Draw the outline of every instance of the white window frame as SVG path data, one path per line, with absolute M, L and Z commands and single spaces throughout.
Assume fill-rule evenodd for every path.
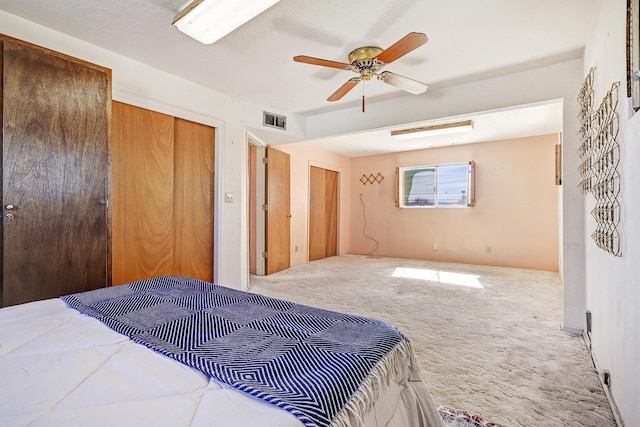
M 474 206 L 475 202 L 475 185 L 474 181 L 475 169 L 475 162 L 470 161 L 466 162 L 446 164 L 405 167 L 398 167 L 396 171 L 397 181 L 396 202 L 396 206 L 402 208 L 414 209 L 431 208 L 465 208 Z M 465 190 L 466 204 L 447 204 L 439 201 L 438 180 L 438 169 L 453 166 L 461 166 L 466 165 L 467 184 Z M 415 172 L 414 175 L 420 172 L 434 170 L 434 188 L 433 195 L 434 199 L 433 204 L 409 204 L 409 195 L 405 193 L 411 190 L 411 184 L 404 185 L 407 173 Z

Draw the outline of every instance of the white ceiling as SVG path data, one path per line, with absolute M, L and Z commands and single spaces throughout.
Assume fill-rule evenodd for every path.
M 305 55 L 347 63 L 348 53 L 357 47 L 371 45 L 386 48 L 408 33 L 413 31 L 427 34 L 429 42 L 384 68 L 389 71 L 429 84 L 431 90 L 421 95 L 410 95 L 387 84 L 372 80 L 364 86 L 367 102 L 405 96 L 427 96 L 435 89 L 581 57 L 595 9 L 595 0 L 283 0 L 213 45 L 205 46 L 189 38 L 170 25 L 173 18 L 185 4 L 185 0 L 0 0 L 0 9 L 214 89 L 231 97 L 260 105 L 271 111 L 284 111 L 309 116 L 319 113 L 353 107 L 362 97 L 362 87 L 357 87 L 340 101 L 330 103 L 325 100 L 355 73 L 293 62 L 292 56 Z M 485 112 L 475 117 L 478 136 L 494 139 L 523 132 L 504 128 L 507 124 L 521 124 L 513 112 L 510 120 L 497 120 Z M 561 128 L 557 115 L 548 120 L 557 107 L 552 104 L 530 107 L 527 125 L 538 132 L 542 129 L 558 132 Z M 386 138 L 376 138 L 375 152 L 389 152 L 383 145 L 398 144 Z M 343 148 L 347 145 L 341 139 L 324 142 L 325 148 Z M 360 148 L 351 148 L 343 153 L 349 155 L 371 154 Z M 350 148 L 357 145 L 357 137 L 351 136 Z M 471 141 L 450 139 L 448 143 Z
M 563 106 L 561 101 L 550 102 L 524 106 L 508 109 L 478 113 L 461 117 L 449 117 L 445 120 L 440 119 L 407 124 L 401 127 L 384 128 L 356 134 L 343 135 L 309 141 L 306 143 L 331 151 L 338 152 L 349 157 L 383 154 L 401 151 L 408 151 L 489 141 L 493 141 L 531 136 L 544 135 L 561 132 L 562 126 L 562 112 Z M 470 119 L 473 123 L 473 130 L 469 132 L 450 134 L 425 136 L 408 139 L 395 139 L 390 136 L 391 130 L 395 130 L 462 121 Z

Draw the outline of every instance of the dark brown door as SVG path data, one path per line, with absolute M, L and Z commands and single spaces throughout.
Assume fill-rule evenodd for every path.
M 268 208 L 266 214 L 266 246 L 267 250 L 266 275 L 286 269 L 290 267 L 290 155 L 271 147 L 267 147 L 266 192 L 266 201 Z
M 310 200 L 309 223 L 309 260 L 312 261 L 328 257 L 337 255 L 337 231 L 338 209 L 338 181 L 339 176 L 338 172 L 312 166 L 310 168 Z
M 2 193 L 3 202 L 2 275 L 3 305 L 10 305 L 108 286 L 107 200 L 108 196 L 108 124 L 110 96 L 107 72 L 45 50 L 6 40 L 3 44 L 2 141 Z

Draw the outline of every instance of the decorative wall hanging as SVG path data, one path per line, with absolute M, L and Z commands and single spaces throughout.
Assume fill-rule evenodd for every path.
M 373 184 L 377 182 L 377 183 L 381 183 L 384 178 L 381 174 L 382 173 L 377 173 L 377 175 L 371 174 L 368 177 L 365 173 L 360 179 L 360 180 L 364 186 L 368 183 Z
M 620 192 L 620 175 L 619 171 L 620 155 L 620 146 L 618 140 L 619 127 L 618 100 L 620 82 L 614 83 L 596 111 L 593 110 L 594 102 L 594 80 L 595 68 L 591 68 L 580 90 L 578 97 L 579 107 L 578 118 L 580 125 L 578 133 L 581 143 L 578 151 L 581 161 L 578 171 L 582 179 L 578 186 L 582 194 L 593 193 L 596 203 L 591 213 L 596 222 L 596 229 L 591 236 L 598 247 L 616 256 L 621 256 L 620 233 L 618 229 L 620 221 L 620 203 L 618 199 Z
M 581 177 L 581 182 L 577 185 L 583 196 L 591 191 L 591 160 L 593 141 L 593 118 L 594 114 L 593 110 L 594 100 L 594 78 L 595 68 L 591 68 L 583 83 L 579 93 L 578 99 L 579 105 L 578 118 L 580 126 L 578 133 L 581 143 L 578 149 L 578 154 L 581 160 L 578 170 Z
M 619 124 L 619 115 L 617 111 L 619 87 L 619 82 L 615 82 L 604 98 L 594 117 L 594 131 L 592 163 L 592 192 L 596 200 L 596 206 L 591 212 L 598 226 L 592 236 L 598 247 L 616 256 L 621 256 L 620 243 L 620 234 L 618 228 L 620 220 L 620 204 L 618 198 L 620 191 L 620 175 L 619 171 L 620 155 L 620 146 L 618 142 Z

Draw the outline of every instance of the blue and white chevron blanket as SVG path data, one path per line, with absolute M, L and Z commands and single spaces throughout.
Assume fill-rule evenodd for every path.
M 207 375 L 236 389 L 277 406 L 293 414 L 306 426 L 347 426 L 350 415 L 360 419 L 373 403 L 380 387 L 399 363 L 415 364 L 409 341 L 396 329 L 381 321 L 314 308 L 256 294 L 236 290 L 184 277 L 160 277 L 61 297 L 69 306 L 98 319 L 114 330 L 152 349 L 198 370 Z

